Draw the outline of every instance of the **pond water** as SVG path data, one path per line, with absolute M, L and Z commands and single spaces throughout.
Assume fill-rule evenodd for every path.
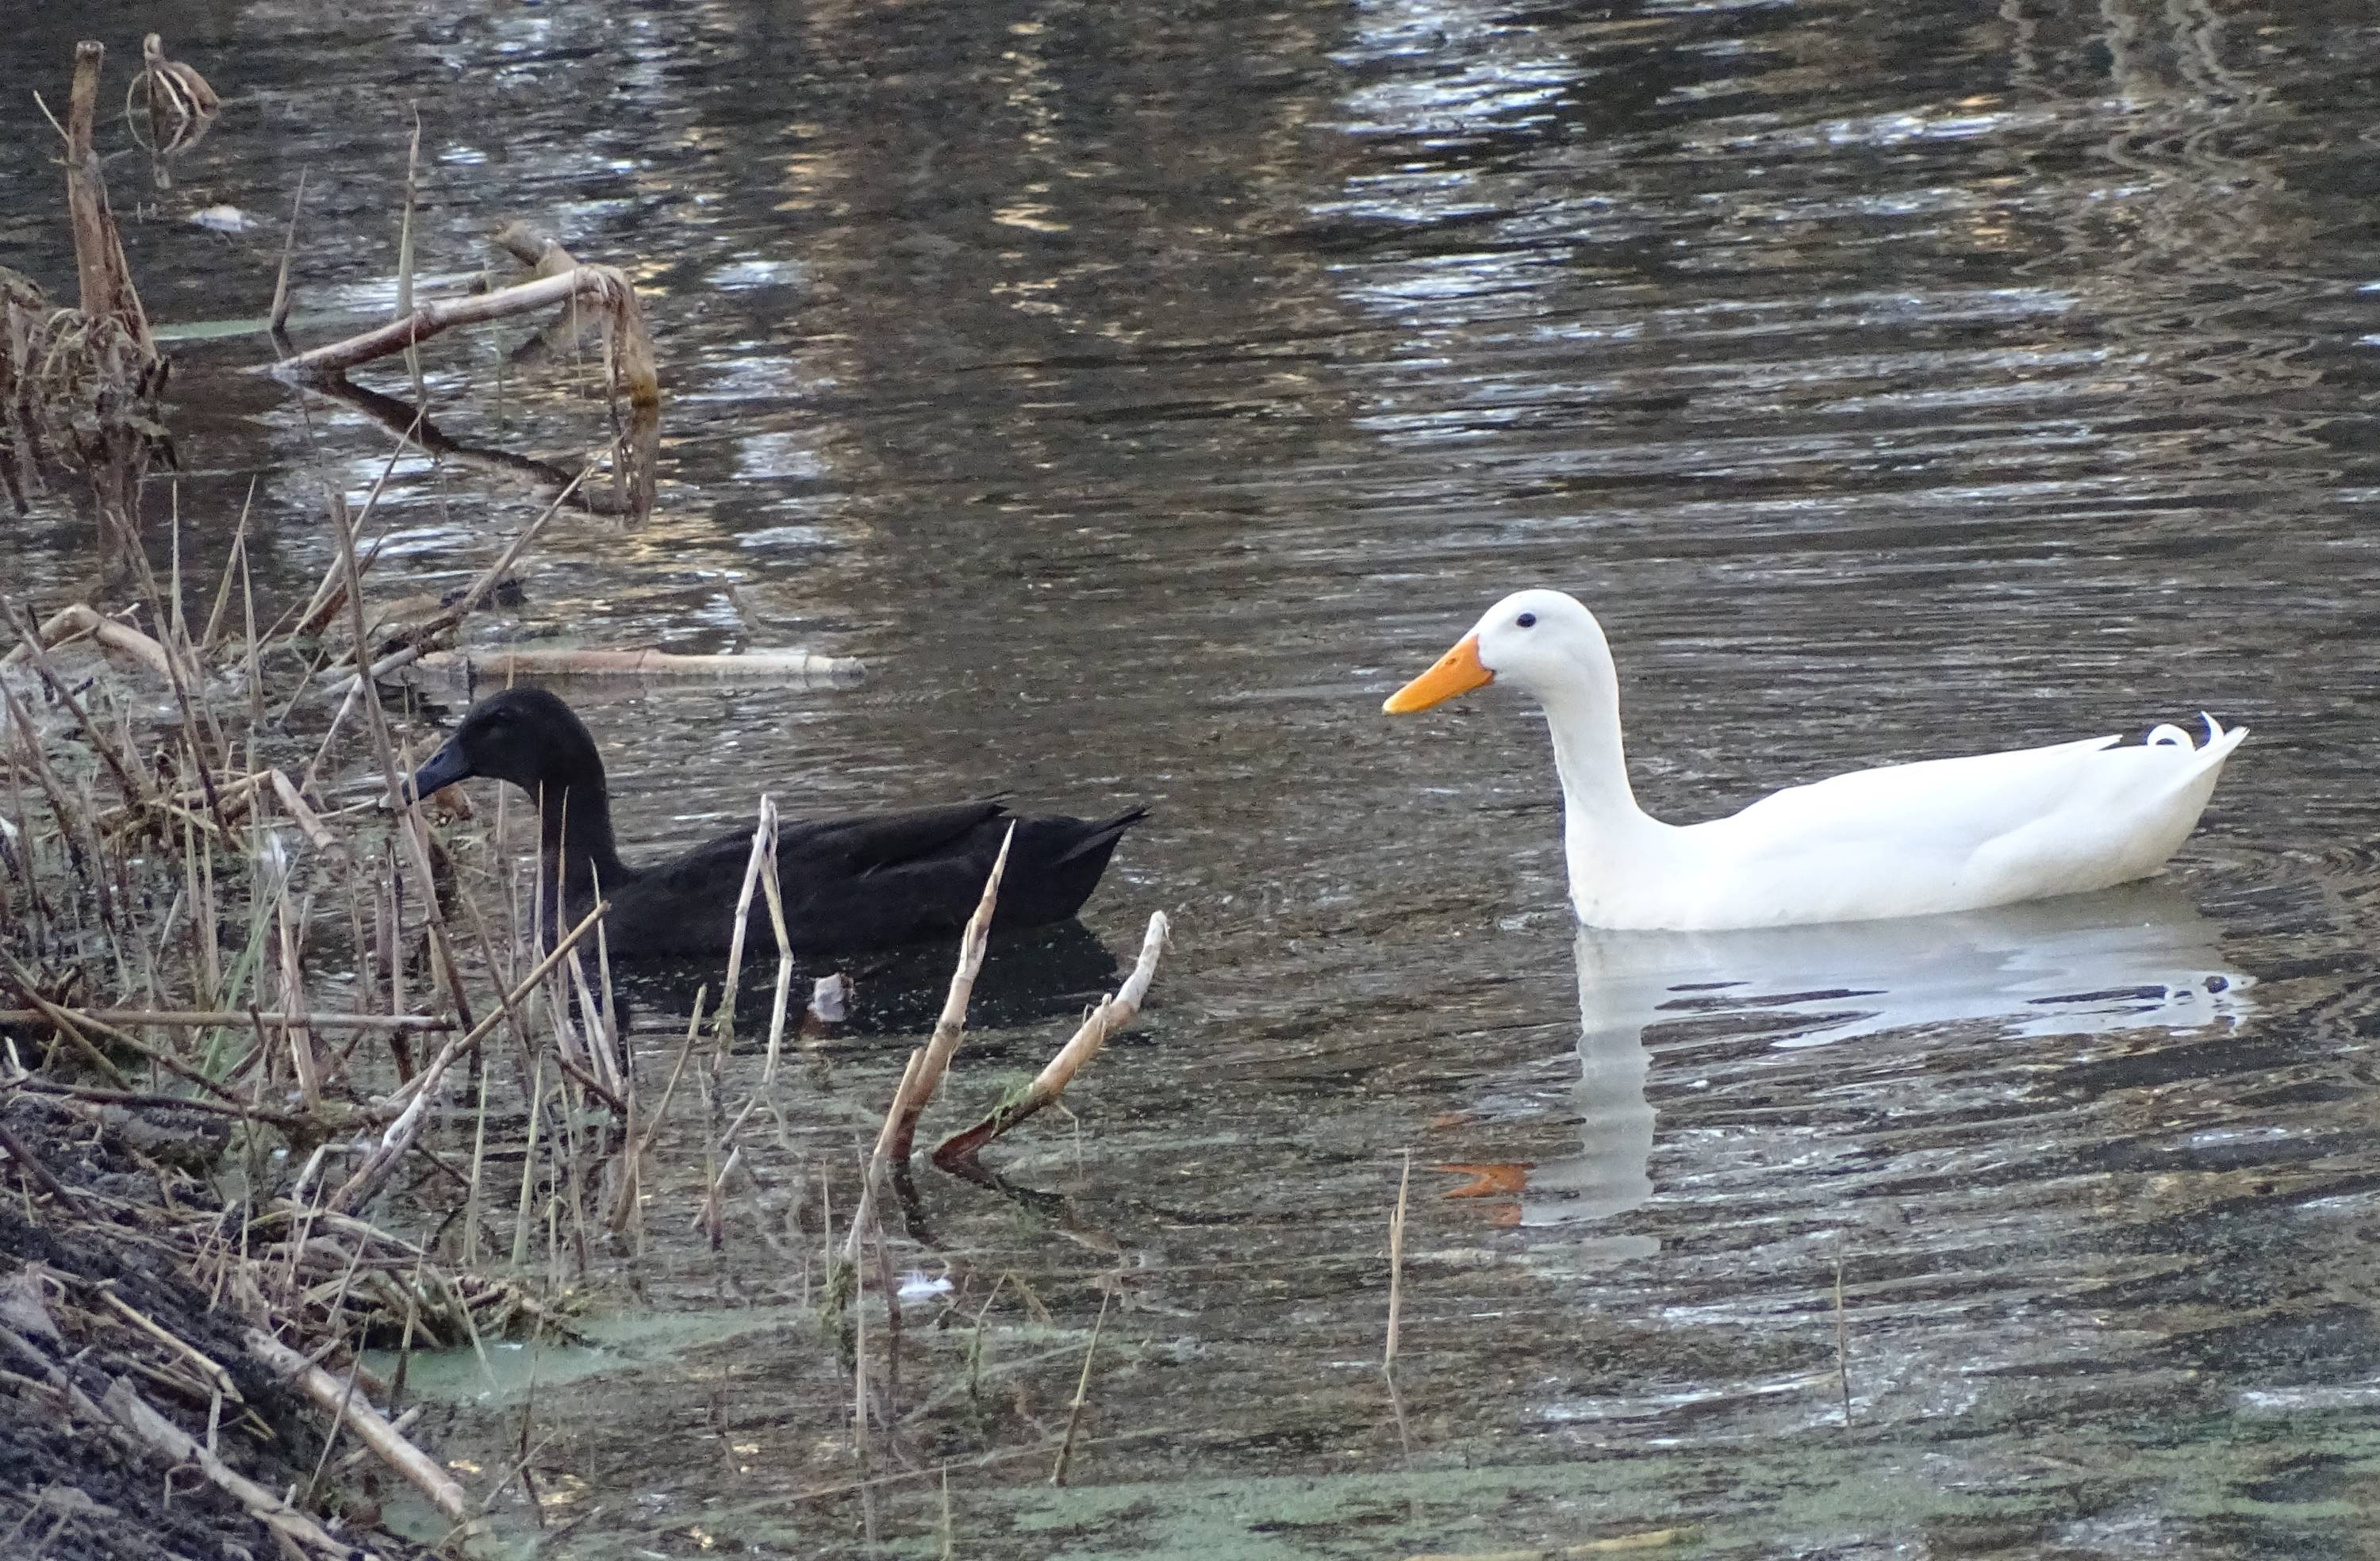
M 1175 924 L 1150 1013 L 1069 1093 L 1074 1112 L 991 1150 L 1006 1194 L 924 1169 L 895 1261 L 955 1289 L 906 1303 L 902 1454 L 851 1462 L 848 1378 L 814 1318 L 820 1167 L 843 1181 L 900 1072 L 902 1036 L 835 1036 L 789 1068 L 716 1253 L 686 1228 L 705 1173 L 692 1124 L 658 1156 L 646 1253 L 589 1277 L 598 1350 L 453 1364 L 439 1446 L 501 1469 L 529 1420 L 555 1555 L 863 1554 L 1002 1555 L 1367 1556 L 1571 1545 L 1625 1535 L 1681 1555 L 2361 1555 L 2380 1499 L 2380 1190 L 2371 786 L 2380 477 L 2380 40 L 2363 6 L 2167 0 L 1695 4 L 856 5 L 709 0 L 627 6 L 194 0 L 168 37 L 229 103 L 168 196 L 114 175 L 152 314 L 188 325 L 261 314 L 301 169 L 300 337 L 326 341 L 389 307 L 409 104 L 423 123 L 422 267 L 452 279 L 482 264 L 486 232 L 523 215 L 637 280 L 669 391 L 651 519 L 559 518 L 481 635 L 705 650 L 795 644 L 867 661 L 851 690 L 649 685 L 575 695 L 611 756 L 623 834 L 654 850 L 736 826 L 763 789 L 794 812 L 1007 791 L 1085 813 L 1149 804 L 1086 922 L 1119 955 L 1158 908 Z M 1737 938 L 1606 938 L 1571 926 L 1543 724 L 1498 695 L 1392 723 L 1378 703 L 1507 589 L 1542 582 L 1586 599 L 1616 647 L 1639 797 L 1681 820 L 1857 765 L 2219 718 L 2255 729 L 2170 875 L 2130 892 L 1944 922 Z M 252 485 L 260 592 L 300 597 L 326 565 L 322 475 L 361 497 L 392 437 L 349 406 L 257 378 L 260 336 L 184 340 L 173 382 L 186 566 L 210 588 Z M 0 177 L 0 262 L 67 282 L 48 139 L 24 87 L 60 103 L 75 36 L 134 52 L 145 14 L 103 0 L 18 19 Z M 537 508 L 480 466 L 400 463 L 383 568 L 431 591 L 467 582 Z M 594 403 L 505 381 L 491 341 L 442 340 L 423 356 L 431 415 L 450 438 L 570 465 L 604 436 Z M 89 524 L 57 498 L 0 530 L 8 588 L 43 601 L 89 570 Z M 1057 1044 L 1063 1018 L 996 1025 L 960 1061 L 953 1123 Z M 1382 1380 L 1390 1217 L 1412 1152 L 1396 1403 Z M 1095 1321 L 1105 1310 L 1067 1484 L 1046 1483 Z M 684 1021 L 639 1010 L 640 1067 L 665 1070 Z M 261 219 L 230 236 L 185 220 L 220 203 Z

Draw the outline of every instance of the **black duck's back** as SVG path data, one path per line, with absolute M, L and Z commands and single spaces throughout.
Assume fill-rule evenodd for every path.
M 1139 806 L 1104 820 L 1012 815 L 998 802 L 976 802 L 884 815 L 783 824 L 779 832 L 777 864 L 790 940 L 798 954 L 893 949 L 929 939 L 954 938 L 975 909 L 1011 823 L 1017 831 L 998 898 L 993 926 L 1010 930 L 1072 918 L 1095 889 L 1121 837 L 1146 815 Z M 741 831 L 717 839 L 606 890 L 613 904 L 605 931 L 615 946 L 654 955 L 715 953 L 728 946 L 751 834 Z M 756 891 L 747 932 L 747 947 L 762 955 L 775 947 L 764 899 Z

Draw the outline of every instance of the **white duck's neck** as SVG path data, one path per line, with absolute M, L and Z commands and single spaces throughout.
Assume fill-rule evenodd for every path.
M 1647 817 L 1637 805 L 1628 778 L 1619 716 L 1617 677 L 1608 657 L 1584 659 L 1571 676 L 1537 692 L 1548 720 L 1565 805 L 1565 829 L 1575 881 L 1581 856 L 1617 867 L 1631 849 L 1666 832 L 1669 828 Z

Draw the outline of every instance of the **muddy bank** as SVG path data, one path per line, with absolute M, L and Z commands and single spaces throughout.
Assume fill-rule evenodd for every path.
M 217 1246 L 211 1272 L 199 1273 L 189 1255 L 238 1230 L 201 1184 L 175 1164 L 212 1156 L 225 1135 L 205 1119 L 177 1114 L 163 1120 L 42 1099 L 19 1091 L 0 1102 L 0 1127 L 26 1156 L 0 1159 L 10 1194 L 0 1205 L 0 1554 L 45 1561 L 259 1561 L 285 1555 L 407 1561 L 431 1553 L 380 1528 L 382 1471 L 351 1462 L 352 1439 L 323 1446 L 324 1416 L 294 1384 L 259 1361 L 249 1332 L 282 1322 L 259 1301 L 236 1252 Z

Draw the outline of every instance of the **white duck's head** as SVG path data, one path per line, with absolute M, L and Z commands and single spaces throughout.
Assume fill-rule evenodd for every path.
M 1583 604 L 1563 592 L 1536 587 L 1516 592 L 1497 602 L 1435 665 L 1396 692 L 1383 705 L 1385 714 L 1403 714 L 1423 710 L 1490 683 L 1510 684 L 1545 702 L 1587 682 L 1608 682 L 1611 676 L 1609 647 L 1597 621 Z

